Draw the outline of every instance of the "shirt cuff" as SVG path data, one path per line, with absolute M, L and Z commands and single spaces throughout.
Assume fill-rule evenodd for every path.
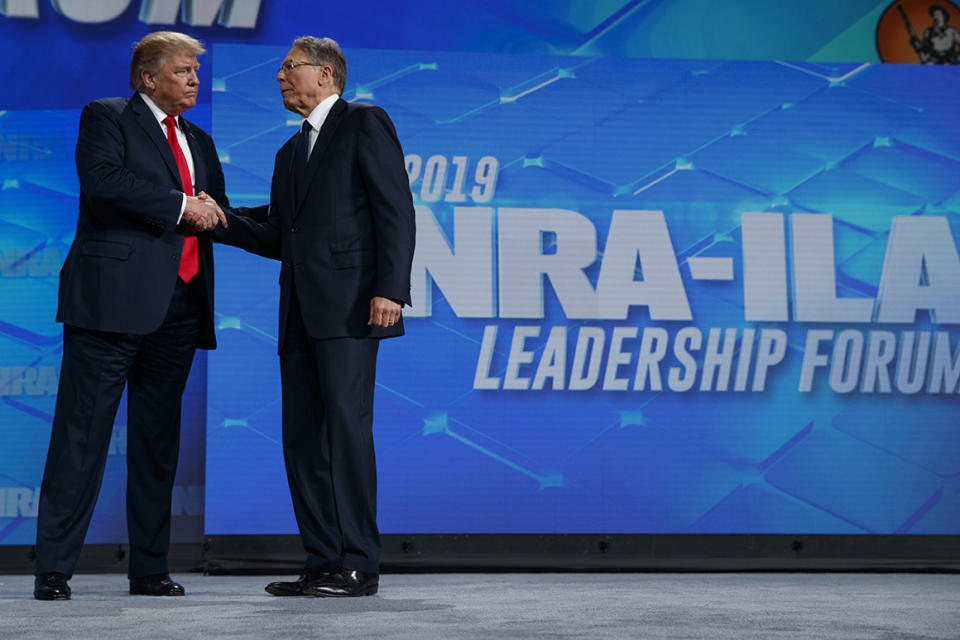
M 180 211 L 176 224 L 179 225 L 182 219 L 185 210 L 186 202 L 186 198 L 187 198 L 186 194 L 182 194 L 182 197 Z

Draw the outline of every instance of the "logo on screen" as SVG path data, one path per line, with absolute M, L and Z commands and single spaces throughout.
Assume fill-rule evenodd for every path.
M 252 28 L 256 26 L 261 0 L 213 0 L 186 2 L 179 0 L 140 0 L 139 21 L 149 24 L 172 25 L 179 21 L 191 26 L 213 26 L 214 20 L 221 26 L 229 28 Z M 101 24 L 110 22 L 121 17 L 131 5 L 131 0 L 103 0 L 96 2 L 69 0 L 49 0 L 56 13 L 72 21 L 87 24 Z M 40 19 L 39 5 L 41 0 L 9 0 L 0 4 L 0 14 L 10 18 Z
M 20 518 L 24 517 L 33 518 L 37 517 L 39 498 L 40 492 L 39 488 L 25 487 L 0 487 L 0 518 Z
M 947 0 L 932 2 L 928 0 L 897 0 L 889 5 L 878 22 L 876 33 L 877 50 L 882 61 L 888 63 L 936 64 L 960 64 L 960 8 Z

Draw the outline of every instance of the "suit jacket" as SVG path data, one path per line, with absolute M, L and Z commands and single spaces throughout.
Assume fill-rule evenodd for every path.
M 174 290 L 184 238 L 183 230 L 178 228 L 183 186 L 164 130 L 138 93 L 129 98 L 106 98 L 89 103 L 82 111 L 75 156 L 80 184 L 79 215 L 75 238 L 61 271 L 57 320 L 81 328 L 118 333 L 147 334 L 159 328 L 165 318 Z M 194 165 L 195 193 L 204 190 L 226 207 L 223 172 L 212 140 L 204 131 L 181 117 L 181 127 L 188 140 Z M 209 312 L 201 333 L 200 348 L 215 348 L 213 305 L 214 268 L 211 242 L 209 234 L 198 236 L 200 276 L 204 281 Z
M 332 107 L 319 132 L 308 163 L 309 182 L 298 201 L 294 193 L 294 151 L 300 132 L 288 140 L 276 154 L 269 209 L 228 211 L 228 229 L 217 228 L 214 239 L 281 261 L 278 350 L 283 348 L 292 290 L 296 291 L 305 327 L 312 338 L 364 337 L 379 338 L 403 335 L 402 320 L 392 327 L 368 327 L 371 297 L 380 296 L 410 304 L 410 276 L 415 240 L 414 210 L 402 151 L 394 126 L 384 110 L 373 105 L 350 103 L 340 99 Z

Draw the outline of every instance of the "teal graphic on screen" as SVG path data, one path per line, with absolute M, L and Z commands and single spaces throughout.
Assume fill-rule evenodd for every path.
M 857 533 L 954 534 L 960 531 L 960 433 L 956 419 L 960 381 L 960 118 L 955 108 L 960 82 L 957 68 L 350 50 L 346 100 L 374 102 L 388 110 L 403 145 L 418 217 L 412 307 L 405 310 L 407 336 L 381 344 L 375 412 L 380 527 L 384 533 Z M 279 372 L 276 345 L 279 264 L 227 247 L 217 247 L 218 349 L 209 355 L 205 527 L 207 534 L 296 534 L 282 461 Z M 300 118 L 283 110 L 274 73 L 287 47 L 217 45 L 213 52 L 212 128 L 234 205 L 265 204 L 276 150 L 299 129 Z

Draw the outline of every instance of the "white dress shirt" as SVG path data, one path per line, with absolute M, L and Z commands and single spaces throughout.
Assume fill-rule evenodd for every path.
M 339 98 L 339 94 L 333 94 L 320 102 L 305 119 L 310 122 L 311 128 L 308 138 L 307 154 L 308 160 L 316 142 L 321 128 L 332 107 Z
M 173 116 L 177 124 L 175 129 L 178 143 L 185 157 L 188 168 L 191 181 L 191 189 L 195 192 L 195 181 L 196 183 L 195 171 L 191 151 L 185 135 L 181 128 L 179 116 Z M 163 121 L 168 115 L 154 103 L 150 97 L 140 91 L 139 94 L 146 104 L 158 122 L 165 138 L 167 138 L 167 128 Z M 179 223 L 185 209 L 187 195 L 185 193 L 182 198 L 180 212 L 177 223 Z

